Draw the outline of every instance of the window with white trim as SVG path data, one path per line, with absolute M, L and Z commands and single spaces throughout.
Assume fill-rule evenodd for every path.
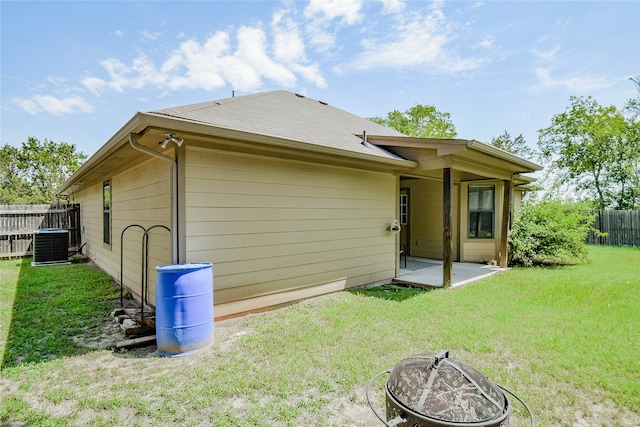
M 494 238 L 495 209 L 495 186 L 491 185 L 470 185 L 468 189 L 468 238 Z

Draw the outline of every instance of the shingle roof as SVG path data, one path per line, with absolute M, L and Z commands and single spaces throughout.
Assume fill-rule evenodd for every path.
M 362 143 L 362 139 L 355 135 L 362 135 L 363 131 L 370 135 L 401 136 L 401 133 L 345 111 L 331 106 L 324 102 L 286 91 L 281 90 L 200 103 L 157 110 L 148 113 L 203 123 L 218 127 L 318 145 L 389 158 L 400 158 L 380 148 Z

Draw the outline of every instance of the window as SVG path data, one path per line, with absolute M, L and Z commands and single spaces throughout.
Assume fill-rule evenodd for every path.
M 494 232 L 495 196 L 495 186 L 469 186 L 468 193 L 468 210 L 469 214 L 468 225 L 468 238 L 494 238 Z
M 103 242 L 108 245 L 110 245 L 110 237 L 111 233 L 110 226 L 111 197 L 111 192 L 110 181 L 104 181 L 103 184 Z
M 400 215 L 399 221 L 401 225 L 406 225 L 408 221 L 408 195 L 406 194 L 400 194 L 399 205 L 399 217 Z

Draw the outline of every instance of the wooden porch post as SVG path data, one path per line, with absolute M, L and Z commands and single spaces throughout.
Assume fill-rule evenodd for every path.
M 499 266 L 505 269 L 508 265 L 508 235 L 510 227 L 509 225 L 510 221 L 511 188 L 511 181 L 504 180 L 504 190 L 502 212 L 502 219 L 501 236 L 499 258 Z
M 452 218 L 453 212 L 453 184 L 451 168 L 444 168 L 443 171 L 443 287 L 448 288 L 452 285 L 452 226 L 453 222 Z

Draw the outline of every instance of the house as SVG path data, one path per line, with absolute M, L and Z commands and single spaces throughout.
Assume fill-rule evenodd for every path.
M 142 264 L 150 266 L 146 279 L 149 283 L 147 302 L 155 302 L 155 266 L 174 263 L 213 262 L 215 317 L 222 318 L 343 289 L 391 279 L 398 274 L 400 249 L 413 256 L 443 259 L 445 282 L 453 261 L 506 260 L 506 240 L 510 209 L 520 201 L 523 187 L 533 180 L 523 175 L 541 169 L 539 165 L 474 140 L 413 138 L 308 97 L 285 91 L 275 91 L 136 114 L 58 190 L 81 207 L 84 253 L 108 274 L 118 278 L 137 295 L 142 295 Z M 148 262 L 141 255 L 146 231 Z M 398 234 L 393 229 L 394 220 L 402 226 Z

